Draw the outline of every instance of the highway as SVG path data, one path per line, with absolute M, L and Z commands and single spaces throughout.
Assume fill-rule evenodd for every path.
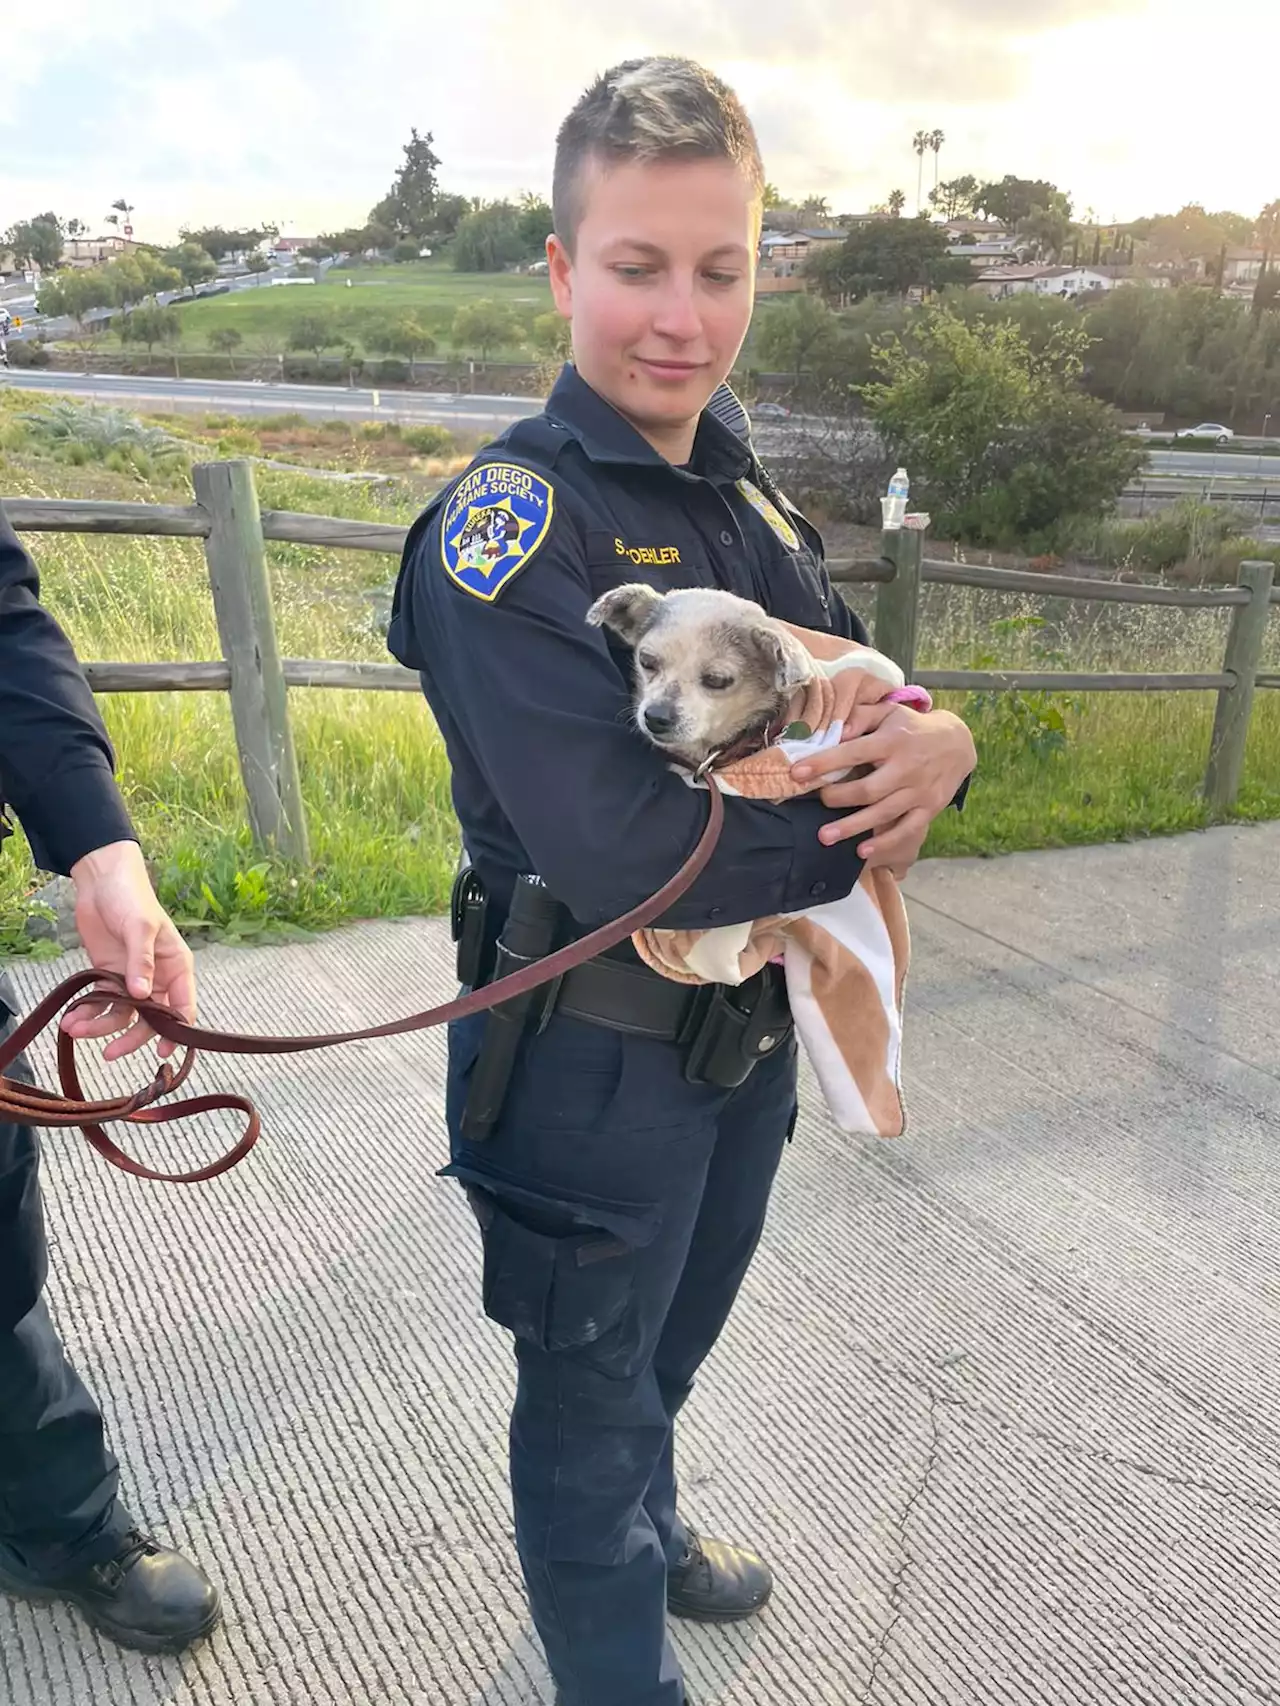
M 0 383 L 24 390 L 82 396 L 101 403 L 128 404 L 157 411 L 183 409 L 245 415 L 297 412 L 310 417 L 440 424 L 461 432 L 490 432 L 540 410 L 541 402 L 533 398 L 503 395 L 434 393 L 247 380 L 176 379 L 134 375 L 86 374 L 26 369 L 0 370 Z M 1199 482 L 1260 481 L 1280 487 L 1280 455 L 1223 452 L 1208 446 L 1203 450 L 1182 452 L 1153 447 L 1149 452 L 1148 477 L 1178 477 Z M 754 432 L 759 449 L 770 455 L 786 454 L 792 430 L 786 424 L 758 423 Z
M 489 433 L 519 418 L 538 413 L 543 404 L 535 398 L 364 389 L 245 380 L 175 379 L 129 375 L 85 374 L 17 369 L 0 372 L 0 382 L 19 390 L 79 396 L 101 403 L 139 407 L 158 412 L 180 409 L 245 415 L 297 412 L 313 418 L 343 418 L 354 421 L 376 420 L 440 424 L 459 432 Z

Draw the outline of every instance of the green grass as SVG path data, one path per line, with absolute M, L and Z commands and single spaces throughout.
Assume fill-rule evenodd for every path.
M 191 929 L 243 936 L 372 916 L 439 912 L 446 902 L 455 843 L 445 753 L 425 705 L 417 695 L 310 691 L 289 694 L 315 864 L 306 871 L 258 861 L 249 844 L 227 701 L 222 694 L 108 695 L 100 701 L 117 748 L 124 787 L 166 903 Z M 1213 709 L 1210 694 L 1108 694 L 1035 702 L 1018 727 L 951 694 L 943 700 L 975 722 L 982 763 L 967 809 L 938 819 L 928 852 L 976 855 L 1198 829 L 1212 820 L 1200 796 Z M 1046 653 L 1079 669 L 1216 670 L 1220 665 L 1226 618 L 1218 613 L 1068 603 L 929 586 L 922 611 L 922 666 L 1053 666 Z M 85 660 L 211 659 L 220 653 L 198 542 L 61 535 L 31 536 L 49 606 L 63 621 Z M 396 563 L 391 556 L 268 546 L 281 650 L 287 656 L 388 660 L 381 631 Z M 134 472 L 40 460 L 13 430 L 12 405 L 0 405 L 0 489 L 11 495 L 103 496 L 171 502 L 189 499 L 184 475 L 158 471 L 148 485 Z M 402 481 L 390 487 L 340 486 L 289 473 L 258 470 L 263 506 L 408 522 L 423 494 Z M 1280 693 L 1262 693 L 1256 708 L 1238 818 L 1280 818 Z M 30 892 L 38 880 L 20 841 L 0 862 L 0 951 L 23 951 Z M 1035 739 L 1060 713 L 1066 742 L 1058 752 L 1036 751 Z M 1266 668 L 1280 671 L 1280 615 L 1272 623 Z M 1045 613 L 1043 629 L 1018 624 L 1031 612 Z
M 451 328 L 454 315 L 461 305 L 484 297 L 510 307 L 526 331 L 532 319 L 553 309 L 546 277 L 511 274 L 461 274 L 437 263 L 408 263 L 402 266 L 370 267 L 331 272 L 315 285 L 261 286 L 183 305 L 179 310 L 183 333 L 180 349 L 205 351 L 214 329 L 230 326 L 241 332 L 244 342 L 236 354 L 238 360 L 286 339 L 289 326 L 303 314 L 321 309 L 339 311 L 358 344 L 362 328 L 409 309 L 439 344 L 438 357 L 452 351 Z M 523 343 L 491 352 L 491 359 L 531 360 L 531 349 Z

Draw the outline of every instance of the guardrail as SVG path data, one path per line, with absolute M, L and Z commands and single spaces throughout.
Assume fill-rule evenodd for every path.
M 924 558 L 924 533 L 908 529 L 883 534 L 880 558 L 829 561 L 836 584 L 876 584 L 874 641 L 922 685 L 937 690 L 1208 691 L 1218 696 L 1203 789 L 1216 810 L 1231 806 L 1238 794 L 1256 689 L 1280 688 L 1280 674 L 1260 672 L 1271 607 L 1280 602 L 1271 562 L 1243 562 L 1236 587 L 1217 589 L 1174 588 L 975 567 Z M 265 559 L 265 540 L 400 554 L 409 530 L 402 526 L 259 508 L 250 462 L 238 458 L 194 467 L 195 504 L 152 505 L 90 500 L 8 499 L 5 512 L 17 530 L 203 539 L 223 659 L 203 662 L 88 662 L 85 671 L 95 692 L 228 691 L 251 828 L 257 842 L 306 864 L 309 847 L 287 705 L 289 687 L 419 692 L 418 676 L 396 664 L 280 658 Z M 1217 673 L 1097 673 L 915 669 L 921 587 L 930 583 L 1088 601 L 1232 611 L 1222 667 Z

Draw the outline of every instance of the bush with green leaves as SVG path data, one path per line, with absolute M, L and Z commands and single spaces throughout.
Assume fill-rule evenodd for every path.
M 75 465 L 101 463 L 118 471 L 132 472 L 148 479 L 157 472 L 178 472 L 189 460 L 190 445 L 160 427 L 149 426 L 120 409 L 85 404 L 61 397 L 20 416 L 27 423 L 30 441 L 47 454 Z
M 945 306 L 923 310 L 909 341 L 893 334 L 876 346 L 873 357 L 880 379 L 861 388 L 870 415 L 893 456 L 911 474 L 914 500 L 932 514 L 938 532 L 985 545 L 1011 544 L 1045 532 L 1069 516 L 1106 513 L 1146 461 L 1146 448 L 1127 434 L 1114 412 L 1079 389 L 1089 337 L 1082 327 L 1062 323 L 1037 351 L 1018 326 L 1010 322 L 966 321 Z
M 1078 718 L 1084 710 L 1084 699 L 1052 689 L 1013 689 L 973 691 L 967 696 L 962 715 L 974 734 L 982 765 L 1008 765 L 1030 755 L 1038 759 L 1050 759 L 1066 750 L 1072 717 Z M 990 623 L 992 640 L 1007 642 L 1023 640 L 1024 661 L 1018 666 L 1037 673 L 1064 670 L 1070 666 L 1064 653 L 1044 638 L 1045 619 L 1037 616 L 1017 616 Z M 972 659 L 969 668 L 989 672 L 1013 667 L 998 652 L 987 647 Z

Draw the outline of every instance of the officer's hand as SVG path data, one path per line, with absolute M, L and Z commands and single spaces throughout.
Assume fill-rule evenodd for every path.
M 101 847 L 78 861 L 70 872 L 76 886 L 76 925 L 94 968 L 123 974 L 130 994 L 157 999 L 191 1023 L 197 1014 L 193 955 L 154 895 L 139 845 L 129 840 Z M 140 1019 L 129 1024 L 129 1011 L 113 1001 L 103 1001 L 77 1010 L 63 1025 L 76 1038 L 113 1036 L 103 1056 L 112 1061 L 137 1051 L 155 1034 Z M 158 1052 L 162 1058 L 173 1053 L 175 1045 L 161 1040 Z
M 867 836 L 858 850 L 868 865 L 886 867 L 901 875 L 918 856 L 933 818 L 946 808 L 977 763 L 972 733 L 958 717 L 941 709 L 923 713 L 897 702 L 859 706 L 851 720 L 852 738 L 793 767 L 792 775 L 801 782 L 844 770 L 872 766 L 868 773 L 822 787 L 822 802 L 830 808 L 854 807 L 850 815 L 819 830 L 819 836 L 828 846 L 849 838 Z
M 880 677 L 862 669 L 847 667 L 830 677 L 834 690 L 834 707 L 830 721 L 833 726 L 838 723 L 845 725 L 844 734 L 846 739 L 863 731 L 860 720 L 856 725 L 853 720 L 858 707 L 876 705 L 890 690 L 888 684 Z

